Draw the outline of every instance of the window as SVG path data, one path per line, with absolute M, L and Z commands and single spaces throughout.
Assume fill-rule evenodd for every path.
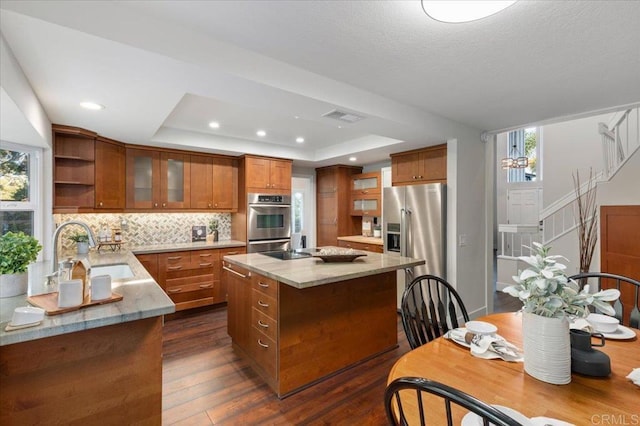
M 538 180 L 538 135 L 537 128 L 528 128 L 510 132 L 508 133 L 507 159 L 510 159 L 513 164 L 519 164 L 519 166 L 508 168 L 507 178 L 509 182 L 521 182 L 534 181 Z M 522 167 L 523 163 L 527 165 Z
M 2 142 L 0 150 L 0 233 L 4 234 L 10 231 L 16 232 L 21 231 L 36 238 L 41 239 L 40 221 L 35 220 L 41 201 L 38 197 L 38 173 L 41 150 L 33 148 Z
M 292 208 L 293 222 L 292 231 L 294 233 L 301 233 L 304 228 L 304 193 L 297 191 L 293 192 Z

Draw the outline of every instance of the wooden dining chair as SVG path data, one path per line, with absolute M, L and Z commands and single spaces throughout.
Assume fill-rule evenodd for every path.
M 607 288 L 617 288 L 621 293 L 620 298 L 614 302 L 613 307 L 616 312 L 614 316 L 619 320 L 621 324 L 629 326 L 633 328 L 640 329 L 640 281 L 624 276 L 601 272 L 590 272 L 586 273 L 581 273 L 568 277 L 579 284 L 581 288 L 588 283 L 590 278 L 595 279 L 600 290 Z M 632 300 L 633 307 L 628 317 L 625 313 L 625 307 L 622 302 L 623 299 Z M 633 299 L 631 298 L 633 293 Z
M 390 425 L 406 426 L 419 424 L 415 421 L 409 421 L 406 416 L 405 406 L 417 407 L 417 414 L 420 420 L 420 425 L 443 425 L 444 418 L 434 418 L 435 414 L 426 409 L 423 399 L 423 394 L 431 394 L 443 399 L 447 424 L 449 426 L 453 425 L 452 403 L 476 414 L 482 421 L 484 426 L 494 425 L 499 426 L 523 426 L 519 422 L 488 404 L 462 391 L 438 382 L 418 377 L 401 377 L 390 383 L 385 390 L 385 408 Z M 400 391 L 405 391 L 401 396 Z
M 461 298 L 453 287 L 445 279 L 432 275 L 423 275 L 417 277 L 408 285 L 403 294 L 401 306 L 401 312 L 403 327 L 411 348 L 414 349 L 428 342 L 445 334 L 448 330 L 457 328 L 464 325 L 458 323 L 459 317 L 469 322 L 469 316 Z

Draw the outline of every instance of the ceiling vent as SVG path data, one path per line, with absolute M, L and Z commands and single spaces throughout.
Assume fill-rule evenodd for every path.
M 322 116 L 325 117 L 345 122 L 350 123 L 354 123 L 361 120 L 366 117 L 360 116 L 355 114 L 337 110 L 332 111 L 327 113 Z

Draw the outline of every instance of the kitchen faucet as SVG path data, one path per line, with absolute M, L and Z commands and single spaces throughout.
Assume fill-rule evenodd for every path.
M 93 232 L 89 226 L 85 222 L 72 220 L 63 223 L 59 226 L 58 226 L 53 235 L 53 251 L 52 272 L 55 274 L 58 263 L 58 239 L 62 229 L 69 225 L 78 225 L 83 227 L 87 231 L 88 237 L 88 243 L 90 247 L 95 247 L 96 243 L 95 236 Z

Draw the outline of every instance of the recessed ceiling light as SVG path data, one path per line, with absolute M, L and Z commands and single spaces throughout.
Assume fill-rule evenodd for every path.
M 84 108 L 92 110 L 100 110 L 105 109 L 105 106 L 97 103 L 88 101 L 85 101 L 80 103 L 80 105 Z
M 337 126 L 338 129 L 342 129 L 342 126 L 338 125 L 340 126 Z
M 294 119 L 299 119 L 299 116 L 295 115 L 297 116 L 294 116 Z
M 257 136 L 262 137 L 266 136 L 266 131 L 262 130 L 258 130 L 256 133 Z
M 304 138 L 300 137 L 297 137 L 296 140 L 297 143 L 303 143 L 305 141 Z
M 354 162 L 358 159 L 355 157 L 351 157 L 350 156 L 349 161 Z
M 216 129 L 218 129 L 220 126 L 221 125 L 217 122 L 213 121 L 209 123 L 209 127 Z
M 496 0 L 492 1 L 478 0 L 423 0 L 421 1 L 424 12 L 430 17 L 441 22 L 454 23 L 469 22 L 490 16 L 502 10 L 515 3 L 515 0 Z

